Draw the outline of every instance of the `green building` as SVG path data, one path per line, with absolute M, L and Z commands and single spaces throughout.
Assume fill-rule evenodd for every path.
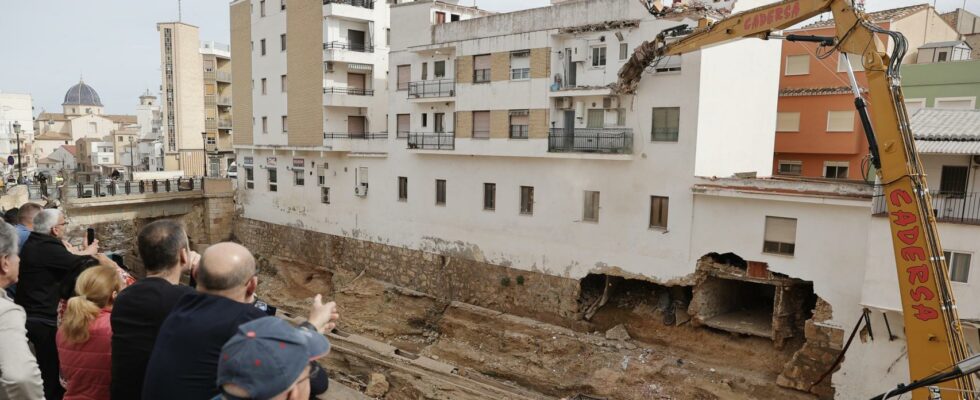
M 980 104 L 977 100 L 980 95 L 980 59 L 973 60 L 903 65 L 901 71 L 902 84 L 905 100 L 910 111 L 918 108 L 927 107 L 954 109 L 980 109 Z

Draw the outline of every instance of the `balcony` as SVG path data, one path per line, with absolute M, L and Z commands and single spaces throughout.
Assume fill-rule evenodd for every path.
M 217 100 L 217 105 L 222 106 L 230 106 L 232 105 L 232 101 L 231 97 L 226 96 L 224 97 L 218 97 Z
M 365 140 L 384 140 L 388 139 L 388 132 L 362 132 L 358 133 L 352 132 L 324 132 L 324 139 L 342 139 Z
M 374 9 L 375 0 L 323 0 L 323 5 L 336 4 L 346 5 L 363 8 L 370 9 Z
M 232 121 L 230 118 L 226 119 L 222 118 L 218 120 L 217 127 L 219 129 L 232 129 Z
M 332 151 L 362 153 L 387 153 L 388 132 L 324 132 L 324 146 Z
M 232 76 L 230 72 L 217 72 L 216 71 L 215 76 L 216 81 L 220 82 L 231 83 L 232 81 Z
M 357 88 L 347 87 L 325 87 L 323 91 L 325 95 L 326 94 L 342 94 L 360 96 L 374 96 L 374 90 L 372 89 Z
M 980 193 L 976 192 L 964 192 L 950 193 L 940 192 L 932 196 L 932 204 L 933 212 L 937 222 L 954 223 L 972 225 L 980 225 Z M 872 211 L 873 215 L 883 217 L 887 215 L 887 207 L 886 200 L 880 188 L 876 188 L 872 203 Z
M 443 101 L 447 98 L 455 96 L 455 81 L 450 79 L 444 79 L 440 80 L 434 80 L 409 82 L 408 87 L 408 100 L 439 101 Z
M 373 45 L 365 43 L 354 42 L 346 41 L 332 41 L 323 44 L 323 50 L 344 50 L 356 52 L 369 53 L 373 53 L 374 49 Z
M 590 153 L 619 154 L 631 154 L 633 142 L 632 130 L 628 128 L 575 128 L 571 129 L 559 128 L 552 128 L 548 138 L 548 152 L 567 152 Z
M 407 139 L 408 149 L 421 150 L 455 150 L 455 136 L 453 132 L 444 132 L 436 133 L 432 132 L 422 133 L 409 133 Z

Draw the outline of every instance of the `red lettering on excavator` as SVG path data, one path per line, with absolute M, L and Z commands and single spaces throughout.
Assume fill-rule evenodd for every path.
M 917 221 L 916 215 L 913 213 L 905 211 L 897 211 L 890 214 L 895 218 L 893 222 L 901 226 L 905 226 Z
M 914 288 L 909 292 L 914 301 L 922 301 L 923 297 L 926 300 L 932 300 L 935 296 L 933 292 L 928 288 L 924 286 L 919 286 Z
M 914 317 L 922 321 L 926 321 L 938 318 L 938 313 L 935 309 L 925 305 L 912 305 L 912 308 L 916 310 Z
M 920 265 L 907 268 L 908 277 L 910 284 L 914 284 L 917 282 L 925 284 L 929 279 L 929 270 L 927 265 Z
M 901 249 L 901 255 L 904 260 L 909 261 L 917 261 L 915 260 L 926 261 L 925 253 L 924 249 L 920 247 L 906 247 Z
M 771 9 L 745 18 L 743 19 L 743 30 L 753 30 L 767 26 L 771 26 L 783 22 L 787 19 L 795 17 L 799 15 L 800 9 L 799 1 L 780 8 Z
M 890 201 L 894 206 L 898 207 L 902 205 L 901 202 L 903 202 L 906 204 L 911 204 L 912 200 L 911 195 L 907 191 L 900 189 L 896 189 L 889 194 Z
M 917 241 L 919 234 L 919 226 L 914 226 L 908 229 L 897 232 L 897 235 L 900 240 L 907 245 L 912 245 Z
M 778 20 L 783 18 L 784 9 L 782 8 L 777 8 L 775 11 L 775 18 Z

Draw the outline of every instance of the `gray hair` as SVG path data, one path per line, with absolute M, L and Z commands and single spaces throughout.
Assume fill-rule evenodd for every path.
M 45 234 L 50 234 L 51 229 L 55 227 L 58 223 L 59 218 L 63 213 L 57 209 L 45 209 L 36 215 L 33 222 L 34 224 L 34 232 Z
M 0 256 L 6 256 L 18 253 L 18 234 L 16 230 L 12 225 L 5 223 L 0 223 Z

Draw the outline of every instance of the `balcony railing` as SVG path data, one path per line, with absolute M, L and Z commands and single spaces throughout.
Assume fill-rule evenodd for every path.
M 230 82 L 232 81 L 232 77 L 231 73 L 227 72 L 216 72 L 215 76 L 217 81 L 224 82 Z
M 343 94 L 363 96 L 374 96 L 374 90 L 372 89 L 355 88 L 347 87 L 327 87 L 322 91 L 326 94 Z
M 633 137 L 632 130 L 628 128 L 575 128 L 571 129 L 559 128 L 552 128 L 549 135 L 548 152 L 578 152 L 624 154 L 632 153 Z
M 453 132 L 447 132 L 439 133 L 427 132 L 425 133 L 409 133 L 407 141 L 408 149 L 433 150 L 455 150 L 455 136 Z
M 217 105 L 224 106 L 230 106 L 232 105 L 232 101 L 231 97 L 218 97 L 217 100 Z
M 346 41 L 332 41 L 323 44 L 323 50 L 346 50 L 358 52 L 362 52 L 369 53 L 374 51 L 373 45 L 365 43 L 354 42 Z
M 324 139 L 349 139 L 372 140 L 382 140 L 388 138 L 388 132 L 324 132 Z
M 332 4 L 343 4 L 358 7 L 370 9 L 374 9 L 375 0 L 323 0 L 323 5 Z
M 219 119 L 217 125 L 219 129 L 231 129 L 232 127 L 232 120 L 230 119 Z
M 455 81 L 450 79 L 443 79 L 441 80 L 419 81 L 409 83 L 408 88 L 408 99 L 445 97 L 451 97 L 455 95 Z
M 932 206 L 935 218 L 939 222 L 944 222 L 976 225 L 980 225 L 980 193 L 976 192 L 939 192 L 932 195 Z M 876 188 L 872 203 L 872 214 L 878 216 L 885 216 L 887 212 L 886 198 L 882 193 L 880 188 Z

